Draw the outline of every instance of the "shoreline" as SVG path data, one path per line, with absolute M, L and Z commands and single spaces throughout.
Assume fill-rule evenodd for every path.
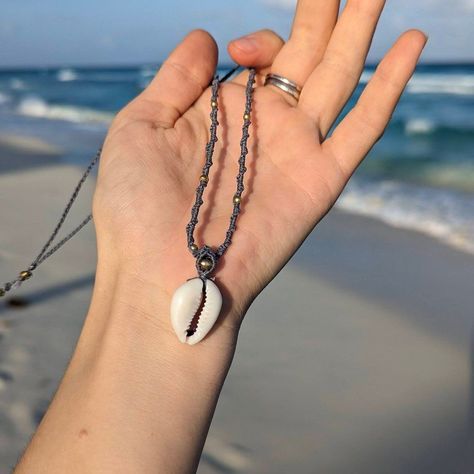
M 469 237 L 471 224 L 460 233 L 460 229 L 446 227 L 435 219 L 423 221 L 422 213 L 418 216 L 419 221 L 414 214 L 401 218 L 392 216 L 394 210 L 390 202 L 383 203 L 377 194 L 378 190 L 368 186 L 365 197 L 361 192 L 368 183 L 359 190 L 360 184 L 356 175 L 348 187 L 337 201 L 331 213 L 340 213 L 364 219 L 373 220 L 397 231 L 404 230 L 428 237 L 448 247 L 474 257 L 474 236 Z M 21 172 L 30 168 L 55 164 L 77 166 L 79 170 L 83 170 L 95 154 L 100 143 L 98 136 L 91 136 L 88 143 L 83 141 L 77 151 L 59 146 L 36 136 L 13 133 L 0 133 L 0 174 L 11 172 Z M 449 193 L 458 191 L 441 187 L 437 188 L 426 186 L 425 191 L 433 193 L 442 192 Z M 469 193 L 465 193 L 463 199 L 467 202 L 471 201 Z M 404 207 L 398 210 L 402 214 L 408 211 L 404 202 Z M 382 181 L 375 187 L 382 187 L 389 183 Z M 410 187 L 406 184 L 400 183 L 401 187 Z M 419 206 L 421 202 L 413 202 Z M 457 212 L 461 209 L 452 209 Z
M 471 324 L 473 303 L 472 284 L 474 277 L 474 255 L 446 244 L 433 237 L 413 230 L 393 227 L 375 218 L 353 214 L 334 208 L 319 224 L 292 259 L 293 263 L 309 274 L 323 279 L 341 290 L 380 303 L 386 307 L 410 313 L 412 321 L 453 339 L 463 339 L 466 324 Z M 357 252 L 352 251 L 355 245 Z
M 0 133 L 0 176 L 14 172 L 21 172 L 32 168 L 36 168 L 61 163 L 61 158 L 64 153 L 60 148 L 55 146 L 44 140 L 32 136 L 15 134 L 10 133 L 6 134 Z

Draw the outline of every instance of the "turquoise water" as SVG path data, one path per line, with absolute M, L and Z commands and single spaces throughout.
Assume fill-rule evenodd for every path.
M 474 252 L 474 65 L 425 65 L 418 68 L 403 97 L 384 136 L 360 168 L 338 202 L 338 206 L 351 212 L 373 216 L 395 226 L 404 227 L 431 234 L 466 251 Z M 152 77 L 156 67 L 144 66 L 125 68 L 67 68 L 14 71 L 0 71 L 0 133 L 18 133 L 34 135 L 56 143 L 67 150 L 66 159 L 85 164 L 101 140 L 114 113 L 143 89 Z M 373 68 L 367 68 L 349 106 L 353 104 L 373 72 Z

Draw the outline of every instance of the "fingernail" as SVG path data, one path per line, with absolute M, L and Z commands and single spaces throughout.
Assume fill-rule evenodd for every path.
M 249 35 L 250 36 L 244 36 L 233 41 L 232 43 L 239 49 L 246 53 L 251 53 L 256 51 L 258 47 L 258 44 L 255 38 Z

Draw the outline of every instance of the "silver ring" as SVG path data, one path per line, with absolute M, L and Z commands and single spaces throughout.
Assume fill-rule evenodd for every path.
M 282 76 L 275 74 L 271 73 L 266 75 L 265 79 L 264 86 L 272 85 L 291 95 L 297 102 L 299 99 L 302 88 L 300 87 L 294 82 Z

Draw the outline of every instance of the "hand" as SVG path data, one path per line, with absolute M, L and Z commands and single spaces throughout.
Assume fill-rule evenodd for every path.
M 383 3 L 379 0 L 349 0 L 337 23 L 338 0 L 300 0 L 291 35 L 286 45 L 269 30 L 253 34 L 254 50 L 242 49 L 246 42 L 236 41 L 229 46 L 230 55 L 240 64 L 256 67 L 259 74 L 254 103 L 246 190 L 232 246 L 218 264 L 217 278 L 227 304 L 216 328 L 197 346 L 180 345 L 169 324 L 169 300 L 176 287 L 195 274 L 194 263 L 187 249 L 185 231 L 204 159 L 204 148 L 208 139 L 210 82 L 216 66 L 217 48 L 211 37 L 201 30 L 190 33 L 169 57 L 148 88 L 118 114 L 108 134 L 102 156 L 93 208 L 98 240 L 98 264 L 93 298 L 77 347 L 49 409 L 15 471 L 19 473 L 146 472 L 195 473 L 217 399 L 231 361 L 239 324 L 250 302 L 276 274 L 334 202 L 358 164 L 381 135 L 427 39 L 418 31 L 405 32 L 386 56 L 355 107 L 327 139 L 328 131 L 356 86 Z M 222 242 L 232 207 L 243 113 L 245 72 L 221 88 L 219 141 L 197 233 L 197 243 L 215 246 Z M 274 87 L 262 87 L 263 77 L 268 70 L 290 78 L 303 87 L 299 104 Z
M 217 266 L 216 277 L 227 305 L 220 319 L 221 325 L 234 331 L 252 300 L 286 263 L 310 231 L 332 206 L 355 169 L 383 132 L 401 94 L 414 69 L 426 41 L 423 33 L 413 30 L 403 34 L 384 58 L 356 105 L 328 138 L 328 133 L 358 83 L 377 21 L 384 5 L 382 0 L 349 0 L 338 20 L 339 1 L 334 0 L 301 0 L 298 5 L 290 38 L 286 44 L 271 31 L 253 33 L 251 42 L 237 41 L 230 43 L 229 52 L 234 60 L 243 65 L 256 67 L 258 72 L 250 132 L 248 164 L 242 208 L 232 244 Z M 189 34 L 164 63 L 150 85 L 118 114 L 108 134 L 101 161 L 93 212 L 98 235 L 99 259 L 114 259 L 127 279 L 128 292 L 141 285 L 151 285 L 156 291 L 162 326 L 167 331 L 171 331 L 167 318 L 170 296 L 180 284 L 195 274 L 194 261 L 187 248 L 185 232 L 204 160 L 204 150 L 208 139 L 211 80 L 217 63 L 217 47 L 209 33 L 199 30 Z M 233 80 L 222 85 L 220 93 L 218 142 L 196 233 L 196 244 L 216 247 L 223 241 L 231 213 L 238 159 L 247 72 L 243 72 Z M 299 103 L 273 86 L 263 87 L 264 75 L 271 71 L 287 77 L 303 87 Z M 219 328 L 201 343 L 210 344 L 219 333 Z M 142 312 L 158 312 L 144 300 Z

